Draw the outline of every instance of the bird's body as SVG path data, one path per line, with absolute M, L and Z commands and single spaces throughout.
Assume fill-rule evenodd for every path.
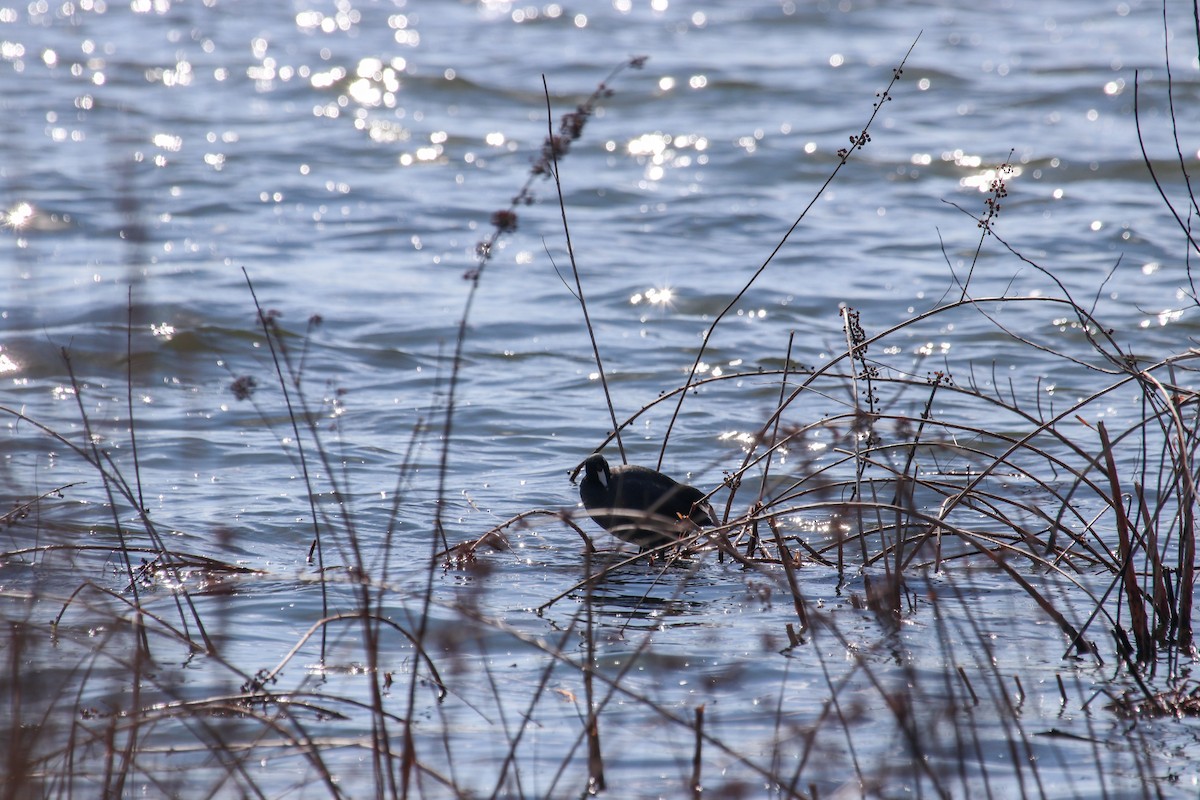
M 692 525 L 716 525 L 716 516 L 702 491 L 689 485 L 681 484 L 664 474 L 642 466 L 626 465 L 611 468 L 604 457 L 598 453 L 590 456 L 584 463 L 584 476 L 580 484 L 580 495 L 584 505 L 593 520 L 619 538 L 646 550 L 675 542 L 692 530 Z

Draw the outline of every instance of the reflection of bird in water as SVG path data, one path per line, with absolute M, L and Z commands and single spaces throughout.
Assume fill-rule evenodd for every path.
M 584 476 L 580 484 L 580 496 L 591 518 L 620 539 L 646 549 L 673 543 L 689 533 L 692 525 L 716 525 L 716 515 L 702 492 L 693 486 L 682 484 L 659 472 L 642 466 L 624 465 L 611 468 L 603 456 L 596 452 L 584 462 Z

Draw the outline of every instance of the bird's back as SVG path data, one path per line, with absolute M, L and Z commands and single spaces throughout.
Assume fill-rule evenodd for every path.
M 626 465 L 613 468 L 612 475 L 614 489 L 613 498 L 620 503 L 619 507 L 637 509 L 673 520 L 693 516 L 693 506 L 705 496 L 702 492 L 694 487 L 680 483 L 657 471 L 639 465 Z M 708 524 L 713 524 L 711 520 L 702 520 Z
M 597 463 L 589 463 L 587 474 L 579 487 L 584 506 L 595 521 L 619 538 L 644 548 L 651 548 L 675 542 L 687 533 L 687 526 L 680 521 L 687 518 L 697 525 L 715 525 L 715 517 L 702 492 L 694 487 L 682 484 L 655 470 L 637 465 L 622 465 L 611 468 L 600 458 Z

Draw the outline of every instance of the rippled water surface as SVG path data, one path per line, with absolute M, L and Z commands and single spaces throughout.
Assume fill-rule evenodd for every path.
M 1200 91 L 1190 8 L 1168 2 L 1169 65 L 1162 4 L 1145 2 L 710 2 L 194 2 L 0 4 L 1 373 L 5 510 L 3 586 L 8 660 L 2 681 L 36 675 L 3 728 L 44 754 L 70 740 L 80 750 L 69 777 L 39 777 L 45 792 L 89 796 L 138 717 L 142 755 L 122 791 L 131 796 L 372 796 L 579 796 L 588 789 L 587 694 L 579 664 L 594 663 L 599 747 L 610 797 L 687 797 L 699 729 L 706 796 L 1194 796 L 1200 776 L 1196 723 L 1122 719 L 1107 704 L 1124 687 L 1105 621 L 1088 632 L 1104 658 L 1073 657 L 1069 641 L 1001 567 L 969 558 L 912 569 L 899 625 L 884 622 L 867 599 L 887 570 L 848 551 L 845 570 L 809 559 L 796 572 L 814 623 L 804 631 L 778 560 L 749 568 L 706 552 L 679 566 L 628 564 L 585 591 L 585 570 L 617 565 L 616 541 L 580 514 L 574 520 L 602 551 L 586 559 L 580 535 L 565 523 L 579 498 L 567 475 L 612 429 L 575 286 L 553 182 L 539 178 L 482 273 L 470 307 L 460 369 L 452 366 L 480 243 L 523 184 L 548 132 L 544 80 L 556 121 L 634 55 L 646 64 L 617 72 L 560 167 L 571 245 L 618 419 L 684 384 L 709 325 L 738 296 L 708 339 L 697 377 L 715 379 L 687 397 L 664 452 L 663 469 L 708 491 L 736 470 L 787 387 L 847 352 L 843 308 L 855 309 L 868 336 L 910 322 L 870 351 L 890 377 L 912 376 L 915 386 L 884 390 L 877 412 L 918 417 L 931 393 L 921 384 L 933 371 L 1049 416 L 1111 383 L 1072 312 L 1044 299 L 1073 296 L 1127 349 L 1153 361 L 1196 345 L 1186 240 L 1146 169 L 1134 119 L 1135 88 L 1146 153 L 1186 226 L 1189 213 L 1166 93 L 1171 80 L 1183 165 L 1197 173 Z M 831 421 L 773 459 L 768 487 L 781 491 L 811 470 L 830 469 L 824 506 L 780 516 L 782 531 L 819 547 L 834 535 L 829 500 L 845 494 L 848 413 L 865 398 L 845 367 L 788 408 L 783 427 Z M 132 597 L 119 545 L 162 549 L 87 459 L 124 478 L 170 549 L 247 568 L 245 574 L 188 569 L 194 617 L 176 610 L 178 573 L 147 577 L 138 598 L 156 617 L 147 680 L 130 696 Z M 372 743 L 371 672 L 359 624 L 339 621 L 304 640 L 316 621 L 362 607 L 351 568 L 360 559 L 390 622 L 377 646 L 388 728 Z M 181 709 L 251 688 L 300 646 L 268 687 L 313 705 L 288 712 L 318 745 L 319 764 L 282 728 L 258 723 L 274 706 Z M 1112 574 L 1096 567 L 1067 576 L 1010 562 L 1079 625 L 1110 588 Z M 935 434 L 965 448 L 980 430 L 1022 437 L 1026 419 L 944 389 L 930 411 L 970 427 Z M 421 602 L 440 517 L 448 544 L 474 539 L 512 516 L 543 508 L 468 566 L 433 572 L 430 611 Z M 1098 450 L 1097 422 L 1125 430 L 1146 411 L 1132 385 L 1062 421 L 1066 436 Z M 630 461 L 656 464 L 677 398 L 673 395 L 624 430 Z M 1070 475 L 1045 470 L 1038 485 L 1013 471 L 988 484 L 997 495 L 1047 505 Z M 383 780 L 371 755 L 390 743 L 396 774 L 410 723 L 420 766 L 407 787 Z M 914 470 L 956 480 L 978 466 L 959 449 L 922 457 Z M 449 694 L 440 700 L 408 637 L 420 629 Z M 977 227 L 998 176 L 1006 181 L 994 238 Z M 315 508 L 332 589 L 326 599 L 310 553 Z M 183 645 L 182 617 L 207 621 L 208 653 Z M 908 322 L 965 290 L 988 301 Z M 727 509 L 733 521 L 758 497 L 759 467 Z M 1131 441 L 1113 453 L 1123 471 L 1155 460 Z M 286 401 L 315 414 L 317 435 L 294 430 Z M 759 278 L 739 294 L 802 211 L 805 216 Z M 1156 690 L 1190 669 L 1186 659 L 1148 677 Z M 268 348 L 248 281 L 280 337 Z M 451 391 L 456 405 L 444 473 L 445 409 Z M 1106 509 L 1079 497 L 1079 528 Z M 834 170 L 868 120 L 870 140 Z M 942 496 L 914 498 L 933 514 Z

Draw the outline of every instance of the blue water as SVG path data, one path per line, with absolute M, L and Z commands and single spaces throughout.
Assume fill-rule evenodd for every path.
M 387 589 L 384 616 L 415 630 L 437 515 L 453 545 L 527 510 L 571 511 L 578 498 L 566 475 L 612 428 L 572 278 L 554 184 L 542 179 L 483 273 L 469 316 L 442 502 L 438 504 L 444 409 L 477 246 L 522 184 L 547 132 L 543 78 L 556 120 L 631 55 L 649 56 L 644 68 L 620 71 L 560 167 L 572 247 L 618 417 L 623 419 L 685 381 L 705 331 L 764 261 L 835 169 L 839 150 L 871 120 L 870 141 L 841 168 L 768 267 L 711 335 L 699 374 L 748 373 L 687 397 L 667 445 L 662 469 L 706 489 L 718 486 L 779 400 L 781 366 L 819 368 L 846 351 L 841 307 L 854 307 L 872 336 L 969 290 L 971 296 L 1075 297 L 1131 350 L 1156 359 L 1195 346 L 1186 241 L 1147 173 L 1133 115 L 1135 79 L 1145 146 L 1170 198 L 1187 218 L 1168 103 L 1161 4 L 1003 1 L 978 9 L 946 3 L 641 2 L 524 5 L 506 2 L 270 3 L 88 2 L 0 8 L 0 203 L 6 211 L 0 320 L 5 508 L 66 486 L 8 529 L 0 578 L 6 619 L 29 623 L 19 672 L 47 677 L 26 687 L 30 708 L 51 708 L 43 749 L 74 724 L 93 732 L 110 723 L 78 709 L 129 710 L 127 609 L 111 596 L 84 591 L 51 646 L 45 628 L 85 579 L 126 598 L 117 528 L 148 546 L 128 502 L 111 514 L 105 484 L 85 461 L 89 431 L 173 547 L 261 571 L 217 581 L 188 572 L 221 656 L 194 655 L 159 629 L 156 673 L 138 707 L 223 696 L 280 662 L 324 611 L 308 550 L 314 532 L 300 453 L 246 278 L 287 335 L 291 401 L 312 409 L 327 463 L 303 434 L 335 578 L 354 562 L 350 524 L 371 578 Z M 827 620 L 790 649 L 786 626 L 797 621 L 778 565 L 746 571 L 707 555 L 684 569 L 624 567 L 593 591 L 599 675 L 619 686 L 599 715 L 610 797 L 682 797 L 692 771 L 695 708 L 706 707 L 703 776 L 711 796 L 787 796 L 786 782 L 824 797 L 990 792 L 991 796 L 1194 796 L 1199 775 L 1194 722 L 1128 724 L 1093 696 L 1112 687 L 1111 641 L 1096 623 L 1107 664 L 1062 658 L 1069 644 L 1021 590 L 982 563 L 913 575 L 915 602 L 895 632 L 861 606 L 866 588 L 856 560 L 844 586 L 836 570 L 810 561 L 800 572 L 806 598 Z M 418 692 L 420 795 L 572 796 L 584 791 L 583 590 L 531 614 L 583 578 L 580 536 L 550 515 L 507 532 L 512 548 L 434 575 L 431 651 L 452 692 L 442 703 Z M 984 304 L 930 317 L 871 347 L 872 356 L 919 381 L 935 370 L 1058 412 L 1110 379 L 1017 339 L 1103 366 L 1062 306 L 1033 301 Z M 311 761 L 252 722 L 212 713 L 221 735 L 148 714 L 130 794 L 327 796 Z M 360 628 L 335 623 L 324 670 L 313 640 L 285 668 L 275 691 L 315 691 L 339 711 L 303 717 L 347 797 L 373 794 L 368 716 L 347 701 L 368 697 Z M 1200 85 L 1190 8 L 1168 3 L 1171 78 L 1184 163 L 1195 173 Z M 834 421 L 773 462 L 778 481 L 836 462 L 847 423 Z M 789 408 L 785 428 L 848 412 L 857 400 L 848 379 L 830 378 Z M 943 390 L 934 413 L 984 431 L 1023 435 L 1025 421 Z M 1122 430 L 1144 413 L 1132 387 L 1087 406 L 1070 435 L 1094 444 L 1097 420 Z M 631 462 L 656 464 L 675 401 L 644 414 L 623 435 Z M 397 676 L 385 707 L 404 719 L 414 650 L 397 634 L 381 643 L 382 668 Z M 996 167 L 1013 164 L 995 231 L 1062 284 L 1010 253 L 977 227 Z M 913 691 L 929 777 L 883 698 Z M 1040 572 L 1031 577 L 1080 623 L 1093 605 L 1064 580 Z M 829 506 L 787 515 L 786 530 L 828 542 Z M 84 796 L 104 772 L 101 755 L 81 751 L 68 793 Z M 244 775 L 208 758 L 214 741 L 249 742 Z M 953 449 L 918 465 L 928 474 L 962 474 L 973 461 Z M 156 576 L 143 599 L 172 620 L 171 575 Z M 928 390 L 889 391 L 890 412 L 919 415 Z M 997 493 L 1038 497 L 1039 488 L 1015 476 L 996 478 Z M 507 774 L 499 771 L 524 714 L 531 721 Z M 253 401 L 237 401 L 229 385 L 243 375 L 256 380 Z M 343 581 L 330 608 L 349 613 L 359 601 Z M 742 514 L 758 492 L 754 472 L 732 504 Z M 1016 712 L 1003 699 L 1017 673 L 1027 696 Z M 910 49 L 902 75 L 873 119 L 873 105 Z M 1077 578 L 1099 597 L 1111 578 L 1100 570 Z M 576 520 L 606 552 L 616 543 L 581 515 Z M 960 665 L 985 702 L 967 711 Z M 1147 463 L 1135 445 L 1117 452 L 1123 470 Z M 23 549 L 52 543 L 97 545 L 89 552 Z M 948 444 L 977 443 L 981 437 L 945 429 Z M 1079 498 L 1082 520 L 1102 512 L 1094 498 Z

